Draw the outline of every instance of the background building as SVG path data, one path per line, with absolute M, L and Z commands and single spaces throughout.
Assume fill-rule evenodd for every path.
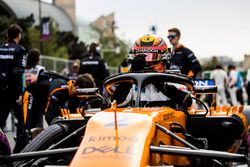
M 99 42 L 100 37 L 113 37 L 115 36 L 114 32 L 115 28 L 114 13 L 110 13 L 109 15 L 105 16 L 101 16 L 94 21 L 90 23 L 82 19 L 76 18 L 75 0 L 52 0 L 52 3 L 49 3 L 38 0 L 0 0 L 0 15 L 3 15 L 9 17 L 17 18 L 21 18 L 26 17 L 32 14 L 34 17 L 35 25 L 39 25 L 39 2 L 41 2 L 41 18 L 47 17 L 51 18 L 60 31 L 72 31 L 76 35 L 78 35 L 80 41 L 82 41 L 88 44 L 92 42 Z
M 103 38 L 104 37 L 114 37 L 115 35 L 114 31 L 116 27 L 115 28 L 115 24 L 114 13 L 110 13 L 109 15 L 105 16 L 101 16 L 91 23 L 91 26 L 99 31 Z
M 71 20 L 73 23 L 74 28 L 74 32 L 77 32 L 76 19 L 76 13 L 75 4 L 75 0 L 53 0 L 53 4 L 54 4 L 61 8 L 68 14 L 71 19 Z
M 246 70 L 250 68 L 250 54 L 245 54 L 244 57 L 243 65 L 243 69 Z
M 58 27 L 59 30 L 64 31 L 73 31 L 75 32 L 75 14 L 74 9 L 72 6 L 74 6 L 74 0 L 70 0 L 64 1 L 64 3 L 59 0 L 54 1 L 56 5 L 48 3 L 46 3 L 41 1 L 41 17 L 49 17 L 53 19 Z M 38 25 L 39 23 L 39 0 L 0 0 L 0 15 L 4 15 L 8 17 L 20 18 L 29 16 L 29 15 L 33 14 L 35 20 L 35 24 Z M 68 5 L 72 7 L 67 10 L 69 14 L 63 10 L 63 8 L 67 8 Z M 70 3 L 65 3 L 67 2 L 72 2 Z M 58 6 L 60 6 L 61 4 L 62 8 Z
M 90 25 L 90 23 L 81 19 L 77 18 L 77 24 L 78 34 L 79 40 L 85 42 L 83 43 L 90 44 L 92 42 L 94 42 L 99 43 L 100 35 L 100 33 L 92 28 Z

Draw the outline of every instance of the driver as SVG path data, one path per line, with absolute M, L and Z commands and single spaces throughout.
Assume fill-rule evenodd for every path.
M 134 45 L 130 51 L 134 58 L 133 58 L 130 72 L 165 72 L 165 61 L 167 58 L 166 50 L 167 52 L 167 46 L 164 40 L 160 37 L 155 36 L 151 35 L 144 35 L 137 40 Z M 166 83 L 159 83 L 155 82 L 147 85 L 142 92 L 141 97 L 141 101 L 171 101 L 174 105 L 176 104 L 183 107 L 191 107 L 192 103 L 191 95 L 186 92 L 179 90 L 174 86 Z M 130 99 L 135 100 L 136 94 L 136 86 L 128 83 L 120 83 L 116 89 L 114 94 L 114 98 L 117 102 L 119 104 L 127 103 Z

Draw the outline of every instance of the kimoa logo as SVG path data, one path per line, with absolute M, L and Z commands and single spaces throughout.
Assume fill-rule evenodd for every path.
M 106 146 L 96 147 L 85 147 L 82 152 L 82 154 L 100 153 L 114 153 L 118 154 L 116 153 L 125 154 L 134 154 L 131 150 L 131 148 L 129 146 L 121 148 L 122 147 L 116 146 L 115 147 L 104 145 Z
M 132 136 L 133 137 L 121 136 L 105 136 L 99 135 L 101 136 L 91 136 L 88 138 L 88 142 L 92 142 L 103 141 L 114 141 L 118 140 L 119 141 L 124 141 L 137 142 L 138 140 L 136 137 Z

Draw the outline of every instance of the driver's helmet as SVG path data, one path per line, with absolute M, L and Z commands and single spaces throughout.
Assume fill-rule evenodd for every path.
M 163 60 L 166 60 L 167 56 L 167 46 L 165 41 L 160 37 L 154 36 L 156 35 L 150 35 L 148 34 L 141 37 L 137 40 L 136 40 L 134 45 L 131 49 L 130 54 L 134 58 L 138 56 L 144 56 L 145 58 L 146 64 L 148 65 L 155 70 L 159 72 L 163 72 L 165 69 L 165 65 Z

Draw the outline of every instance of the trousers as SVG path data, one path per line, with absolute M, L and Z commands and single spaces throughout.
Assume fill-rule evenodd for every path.
M 22 109 L 20 104 L 19 106 L 16 102 L 17 98 L 16 100 L 15 92 L 14 92 L 7 88 L 8 89 L 0 89 L 0 128 L 2 128 L 3 129 L 6 125 L 6 121 L 10 112 L 13 112 L 15 117 L 17 120 L 17 124 L 16 129 L 17 127 L 16 136 L 18 137 L 22 130 L 23 123 L 22 120 Z

